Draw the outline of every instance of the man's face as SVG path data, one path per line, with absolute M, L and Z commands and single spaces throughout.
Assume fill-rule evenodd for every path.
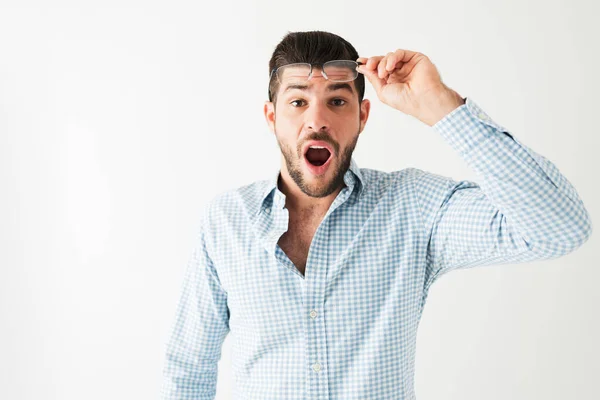
M 275 109 L 270 101 L 265 103 L 265 116 L 272 130 L 275 134 L 280 148 L 285 166 L 282 172 L 287 174 L 306 195 L 318 198 L 327 196 L 336 191 L 343 183 L 343 178 L 350 165 L 352 154 L 368 117 L 370 102 L 365 99 L 359 107 L 357 93 L 353 82 L 331 82 L 322 77 L 319 67 L 313 67 L 313 77 L 309 81 L 285 80 L 280 84 Z M 326 149 L 308 148 L 312 146 L 325 147 Z

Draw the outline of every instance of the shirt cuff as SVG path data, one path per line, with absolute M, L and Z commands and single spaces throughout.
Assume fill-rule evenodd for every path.
M 466 97 L 464 103 L 452 111 L 431 127 L 436 131 L 461 155 L 465 155 L 482 142 L 486 140 L 493 135 L 504 133 L 512 138 L 505 128 L 494 121 L 470 98 Z

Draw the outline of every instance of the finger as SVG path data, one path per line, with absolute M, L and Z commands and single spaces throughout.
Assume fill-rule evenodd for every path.
M 387 62 L 389 58 L 389 57 L 394 53 L 390 52 L 386 54 L 386 56 L 381 59 L 379 63 L 377 68 L 378 70 L 378 77 L 381 79 L 386 79 L 389 74 L 387 70 L 386 69 Z
M 392 53 L 388 53 L 388 58 L 387 56 L 385 70 L 390 72 L 403 67 L 405 64 L 415 60 L 416 56 L 420 54 L 420 53 L 409 50 L 403 49 L 398 49 Z
M 394 55 L 393 59 L 394 58 L 396 63 L 399 62 L 406 63 L 408 62 L 416 56 L 420 54 L 420 53 L 409 50 L 403 49 L 398 49 L 393 53 Z
M 382 58 L 383 60 L 383 56 L 373 56 L 375 57 L 370 57 L 367 61 L 366 65 L 365 65 L 368 70 L 374 70 L 377 66 L 379 63 Z
M 398 79 L 401 79 L 406 71 L 405 72 L 404 67 L 408 64 L 398 60 L 398 55 L 394 53 L 387 58 L 385 70 L 387 74 L 385 79 L 389 79 L 390 76 L 394 76 Z
M 361 58 L 361 60 L 367 59 L 363 69 L 357 69 L 370 79 L 371 75 L 367 74 L 372 71 L 375 75 L 379 75 L 379 67 L 382 61 L 386 57 L 382 56 L 375 56 L 367 58 Z M 376 88 L 377 82 L 373 83 L 374 85 Z
M 386 65 L 386 70 L 391 72 L 395 70 L 396 69 L 400 69 L 405 63 L 406 62 L 402 62 L 398 53 L 399 52 L 394 52 L 393 54 L 388 57 Z
M 366 68 L 366 65 L 362 65 L 358 67 L 358 71 L 364 75 L 369 81 L 372 85 L 376 91 L 376 92 L 379 96 L 381 89 L 385 83 L 385 81 L 384 80 L 379 78 L 376 70 L 373 70 Z

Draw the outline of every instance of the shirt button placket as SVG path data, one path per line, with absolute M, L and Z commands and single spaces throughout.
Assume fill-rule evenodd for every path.
M 320 237 L 327 225 L 319 227 L 311 244 L 311 254 L 306 265 L 307 277 L 305 282 L 308 323 L 307 330 L 307 352 L 309 372 L 307 394 L 309 399 L 327 399 L 329 391 L 328 378 L 327 352 L 326 339 L 327 335 L 323 309 L 327 271 L 327 249 L 320 241 Z M 319 260 L 318 265 L 313 265 L 312 260 Z

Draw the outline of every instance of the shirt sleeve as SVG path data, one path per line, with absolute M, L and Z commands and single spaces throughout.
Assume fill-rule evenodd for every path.
M 218 361 L 220 360 L 222 344 L 229 331 L 229 311 L 227 305 L 227 295 L 220 282 L 206 246 L 205 223 L 202 222 L 197 239 L 197 243 L 187 265 L 170 337 L 167 343 L 161 396 L 161 400 L 182 400 L 186 399 L 203 400 L 215 399 L 216 391 Z
M 559 171 L 555 165 L 523 144 L 511 133 L 488 117 L 475 102 L 466 97 L 466 103 L 456 108 L 432 127 L 454 148 L 479 177 L 479 183 L 464 180 L 456 181 L 448 177 L 418 170 L 414 183 L 428 241 L 425 280 L 425 296 L 432 283 L 443 274 L 455 269 L 497 264 L 516 263 L 555 258 L 571 252 L 583 244 L 591 235 L 592 227 L 590 217 L 575 189 Z

